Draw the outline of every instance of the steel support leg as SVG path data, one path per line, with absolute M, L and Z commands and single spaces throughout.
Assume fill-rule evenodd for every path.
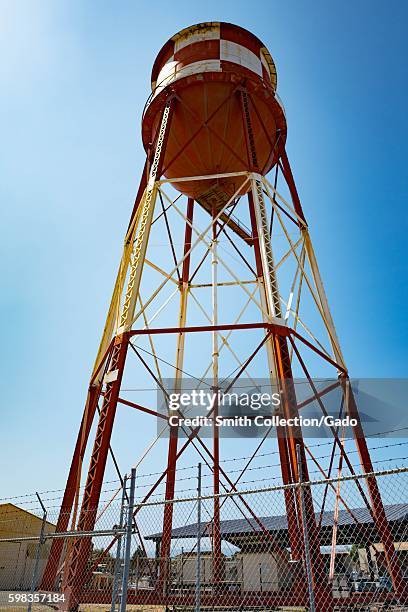
M 169 503 L 164 505 L 163 518 L 163 534 L 161 542 L 159 585 L 160 590 L 165 590 L 171 546 L 171 536 L 173 520 L 173 505 Z M 174 499 L 176 471 L 178 436 L 178 427 L 174 426 L 170 428 L 166 480 L 165 499 L 169 500 Z M 180 296 L 179 327 L 181 330 L 186 326 L 187 306 L 187 300 L 189 288 L 190 262 L 190 256 L 188 255 L 184 258 L 180 284 Z M 175 392 L 180 392 L 181 388 L 184 355 L 185 333 L 181 331 L 177 337 L 175 384 Z M 189 198 L 187 208 L 187 218 L 185 226 L 184 247 L 184 256 L 188 253 L 191 247 L 193 214 L 194 208 L 194 201 Z
M 296 507 L 296 502 L 293 489 L 285 489 L 284 494 L 286 511 L 288 518 L 288 529 L 292 560 L 296 561 L 301 559 L 301 540 L 299 537 L 299 528 Z M 260 248 L 257 224 L 254 206 L 254 199 L 251 191 L 248 195 L 250 217 L 254 242 L 255 258 L 257 273 L 257 278 L 261 295 L 261 304 L 264 309 L 273 316 L 269 309 Z M 288 485 L 294 483 L 288 450 L 286 433 L 283 427 L 278 427 L 277 432 L 278 446 L 283 484 Z M 275 349 L 273 337 L 267 343 L 267 350 L 271 383 L 277 384 L 277 380 L 278 376 L 277 371 Z M 279 303 L 274 306 L 279 308 Z
M 105 379 L 106 386 L 87 477 L 77 529 L 83 531 L 92 530 L 95 523 L 112 431 L 129 342 L 128 333 L 132 326 L 134 314 L 142 276 L 144 259 L 146 254 L 157 193 L 157 180 L 160 176 L 164 151 L 170 123 L 174 100 L 170 98 L 164 109 L 155 151 L 149 174 L 149 179 L 141 201 L 138 216 L 138 226 L 135 230 L 136 239 L 129 242 L 129 274 L 120 320 L 116 322 L 117 328 L 108 370 Z M 82 538 L 74 543 L 71 553 L 66 561 L 67 566 L 66 581 L 64 586 L 65 600 L 62 609 L 71 610 L 77 609 L 84 581 L 85 572 L 91 547 L 91 538 Z M 107 327 L 111 329 L 113 318 L 108 315 Z M 121 301 L 121 295 L 118 295 L 118 305 Z M 106 326 L 103 339 L 106 335 Z
M 220 517 L 220 500 L 218 496 L 220 492 L 220 454 L 219 431 L 216 421 L 218 414 L 218 401 L 216 400 L 214 406 L 214 411 L 212 416 L 213 428 L 212 426 L 213 442 L 213 491 L 214 495 L 213 508 L 213 527 L 212 540 L 213 550 L 212 577 L 215 588 L 223 579 L 223 574 L 221 544 Z M 213 217 L 212 236 L 211 254 L 212 258 L 211 262 L 212 268 L 212 323 L 214 326 L 218 325 L 218 298 L 217 285 L 218 281 L 217 232 L 217 224 L 214 220 L 218 211 L 214 208 L 212 212 Z M 218 393 L 219 387 L 219 356 L 218 335 L 218 331 L 212 331 L 212 393 Z
M 97 387 L 92 386 L 89 390 L 81 424 L 78 434 L 75 448 L 69 472 L 64 494 L 55 531 L 58 532 L 63 532 L 68 530 L 68 528 L 77 487 L 78 477 L 90 431 L 94 417 L 99 396 Z M 64 540 L 56 537 L 52 542 L 47 562 L 40 585 L 41 590 L 48 591 L 54 590 L 59 566 L 61 561 L 61 556 L 64 544 Z
M 108 374 L 115 379 L 107 383 L 100 415 L 86 484 L 77 529 L 81 531 L 91 531 L 94 527 L 109 447 L 119 393 L 128 346 L 128 338 L 126 334 L 116 338 Z M 82 581 L 87 564 L 91 547 L 91 538 L 80 538 L 74 543 L 70 557 L 66 561 L 69 565 L 67 575 L 67 582 L 64 586 L 65 602 L 62 609 L 69 610 L 75 610 L 79 603 L 80 594 L 82 589 Z
M 408 603 L 408 585 L 404 578 L 401 570 L 401 566 L 396 549 L 395 550 L 391 529 L 387 518 L 376 478 L 370 476 L 366 478 L 366 482 L 371 502 L 373 517 L 379 536 L 384 548 L 384 553 L 388 569 L 392 582 L 395 593 L 399 598 L 401 603 Z M 362 467 L 365 473 L 372 473 L 374 470 L 358 411 L 353 392 L 351 388 L 350 382 L 347 378 L 343 378 L 342 383 L 348 416 L 357 421 L 357 425 L 353 427 L 354 436 Z
M 302 520 L 306 520 L 313 555 L 311 557 L 311 568 L 314 586 L 319 585 L 319 591 L 320 595 L 316 595 L 316 609 L 320 610 L 320 604 L 326 603 L 332 598 L 326 580 L 323 561 L 320 550 L 320 540 L 315 519 L 314 508 L 310 488 L 305 488 L 303 493 L 304 497 L 304 506 L 307 510 L 305 518 L 302 514 L 302 501 L 298 494 L 294 510 L 290 499 L 285 501 L 289 502 L 288 521 L 288 529 L 294 548 L 295 556 L 299 549 L 299 540 L 303 543 L 304 539 L 300 537 Z M 252 182 L 252 197 L 259 249 L 269 313 L 275 317 L 281 318 L 282 314 L 281 309 L 279 291 L 276 276 L 268 221 L 266 213 L 261 178 L 254 175 Z M 292 418 L 298 416 L 298 411 L 290 358 L 286 337 L 274 335 L 274 355 L 278 381 L 283 392 L 283 410 L 285 418 Z M 283 477 L 291 476 L 292 482 L 299 480 L 299 467 L 297 453 L 298 445 L 301 459 L 304 478 L 308 481 L 308 471 L 302 433 L 300 427 L 287 427 L 285 437 L 290 467 L 286 474 L 282 468 Z M 279 447 L 280 453 L 285 449 L 282 441 Z M 302 556 L 304 560 L 304 547 L 302 543 Z M 282 461 L 287 460 L 285 451 Z M 296 544 L 296 534 L 298 535 Z

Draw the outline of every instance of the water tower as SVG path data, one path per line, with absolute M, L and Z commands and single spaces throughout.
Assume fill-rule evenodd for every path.
M 123 383 L 130 360 L 137 358 L 147 377 L 160 382 L 160 374 L 153 368 L 170 360 L 162 358 L 158 347 L 162 341 L 167 356 L 169 343 L 174 345 L 172 366 L 176 389 L 206 353 L 213 387 L 217 388 L 228 348 L 236 359 L 234 380 L 253 366 L 280 386 L 284 400 L 280 411 L 289 419 L 299 415 L 301 408 L 293 380 L 293 370 L 301 371 L 310 385 L 310 393 L 323 412 L 325 391 L 317 390 L 307 363 L 331 368 L 345 398 L 344 412 L 355 418 L 354 435 L 362 469 L 369 474 L 373 468 L 353 396 L 347 389 L 348 374 L 322 283 L 307 224 L 286 152 L 287 126 L 284 109 L 276 93 L 277 75 L 274 62 L 266 46 L 248 30 L 228 23 L 210 22 L 188 27 L 172 37 L 159 52 L 152 70 L 152 91 L 143 112 L 142 137 L 146 161 L 125 238 L 122 256 L 103 334 L 90 382 L 56 531 L 66 531 L 71 523 L 81 532 L 94 529 L 115 419 L 124 406 L 134 409 L 134 453 L 141 452 L 145 442 L 138 437 L 137 418 L 158 417 L 154 403 L 148 406 L 134 396 L 127 398 Z M 197 448 L 211 469 L 214 498 L 212 522 L 213 586 L 220 589 L 207 596 L 209 606 L 222 598 L 222 566 L 219 485 L 236 492 L 237 486 L 222 463 L 224 442 L 214 427 L 210 443 L 200 438 L 200 430 L 193 429 L 189 437 L 180 439 L 180 428 L 172 426 L 166 444 L 167 451 L 161 477 L 166 501 L 174 499 L 179 464 L 187 448 Z M 323 577 L 319 530 L 311 488 L 305 487 L 305 504 L 288 490 L 284 497 L 291 559 L 301 565 L 305 552 L 303 528 L 307 528 L 311 553 L 311 579 L 315 589 L 316 609 L 330 609 L 330 590 Z M 308 449 L 300 425 L 279 426 L 276 441 L 283 484 L 308 481 L 310 461 L 319 462 Z M 395 592 L 400 592 L 403 584 L 377 482 L 373 477 L 366 478 L 367 495 L 361 491 L 379 533 Z M 76 540 L 65 563 L 64 584 L 68 609 L 75 609 L 82 596 L 91 540 L 83 538 Z M 62 540 L 54 539 L 41 587 L 53 589 L 61 566 Z M 159 558 L 166 560 L 170 554 L 174 505 L 165 504 Z M 355 467 L 343 447 L 339 432 L 333 429 L 333 454 L 352 475 Z M 159 235 L 169 243 L 156 261 L 149 254 L 154 241 L 152 237 L 161 223 Z M 166 564 L 162 563 L 157 579 L 158 602 L 166 604 Z M 94 421 L 96 430 L 89 466 L 82 465 Z M 297 606 L 306 604 L 306 580 L 296 588 Z M 246 310 L 238 306 L 240 301 L 250 304 L 250 320 L 234 314 Z M 135 337 L 150 343 L 144 355 L 135 346 Z M 176 298 L 157 299 L 171 285 Z M 240 355 L 235 354 L 230 344 L 237 335 Z M 249 506 L 244 511 L 258 523 L 260 518 Z M 324 332 L 324 340 L 311 329 L 319 324 Z M 83 495 L 79 495 L 82 471 L 86 472 Z M 308 306 L 302 315 L 303 293 L 308 293 Z M 207 268 L 208 274 L 201 283 L 196 279 Z M 196 297 L 200 290 L 208 292 L 208 298 Z M 170 307 L 170 299 L 178 301 L 176 311 Z M 195 346 L 192 356 L 186 357 L 190 346 Z M 143 386 L 139 375 L 133 386 Z M 331 475 L 323 466 L 319 468 L 325 476 Z

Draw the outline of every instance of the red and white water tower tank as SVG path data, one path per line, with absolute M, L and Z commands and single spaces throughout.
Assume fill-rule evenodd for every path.
M 195 25 L 180 31 L 165 44 L 156 58 L 152 72 L 152 93 L 146 105 L 142 123 L 142 138 L 147 153 L 155 141 L 167 99 L 172 93 L 176 100 L 174 107 L 163 166 L 164 174 L 169 179 L 247 171 L 254 167 L 244 125 L 245 120 L 240 91 L 246 89 L 252 126 L 252 136 L 256 150 L 256 164 L 259 172 L 265 174 L 278 162 L 278 140 L 284 145 L 286 138 L 286 122 L 283 108 L 276 94 L 277 77 L 274 63 L 268 50 L 258 38 L 242 27 L 222 22 L 209 22 Z M 206 180 L 199 180 L 175 183 L 176 189 L 200 202 L 207 210 L 222 207 L 235 191 L 235 177 Z

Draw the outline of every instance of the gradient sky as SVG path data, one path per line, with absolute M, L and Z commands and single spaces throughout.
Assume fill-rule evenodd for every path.
M 235 22 L 254 32 L 269 47 L 278 69 L 278 92 L 284 103 L 288 121 L 287 148 L 310 227 L 339 336 L 351 374 L 358 377 L 407 377 L 407 170 L 407 4 L 402 0 L 341 2 L 260 0 L 254 3 L 237 0 L 123 2 L 58 0 L 0 0 L 0 106 L 1 136 L 0 197 L 2 216 L 1 264 L 2 378 L 1 409 L 1 497 L 29 491 L 63 487 L 81 416 L 86 389 L 113 284 L 123 238 L 143 162 L 140 128 L 141 113 L 148 94 L 151 65 L 161 45 L 178 30 L 199 21 L 220 20 Z

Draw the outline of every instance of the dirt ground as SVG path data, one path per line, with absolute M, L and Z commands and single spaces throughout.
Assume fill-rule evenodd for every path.
M 159 606 L 143 606 L 133 605 L 127 605 L 126 612 L 165 612 L 165 607 Z M 110 612 L 110 606 L 103 605 L 87 604 L 80 604 L 80 612 Z
M 27 604 L 23 605 L 23 604 L 14 605 L 5 603 L 0 596 L 0 612 L 27 612 Z M 127 612 L 165 612 L 165 607 L 159 606 L 137 606 L 127 605 Z M 104 604 L 100 605 L 94 604 L 82 604 L 80 607 L 80 612 L 110 612 L 110 606 Z M 56 608 L 48 604 L 43 604 L 33 603 L 31 608 L 32 612 L 52 612 Z

